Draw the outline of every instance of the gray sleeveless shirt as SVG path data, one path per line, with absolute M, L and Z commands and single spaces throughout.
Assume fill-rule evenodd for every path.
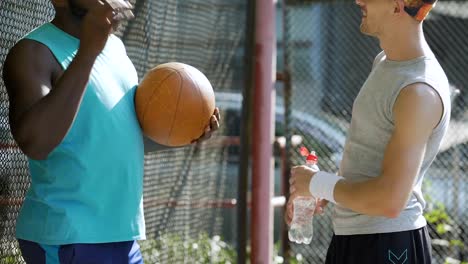
M 344 150 L 343 159 L 340 166 L 340 175 L 351 181 L 361 181 L 380 176 L 385 149 L 394 129 L 393 106 L 401 90 L 408 85 L 416 83 L 426 83 L 438 92 L 443 104 L 443 116 L 439 124 L 433 131 L 428 142 L 420 173 L 414 183 L 412 193 L 406 207 L 397 218 L 389 218 L 364 215 L 338 205 L 335 206 L 333 221 L 335 234 L 340 235 L 366 234 L 396 232 L 416 229 L 426 226 L 426 221 L 423 215 L 423 210 L 426 204 L 421 191 L 422 183 L 425 174 L 435 157 L 448 127 L 451 109 L 450 94 L 448 80 L 443 70 L 434 56 L 417 58 L 412 60 L 399 62 L 387 60 L 384 51 L 377 56 L 372 70 L 354 102 L 350 127 Z

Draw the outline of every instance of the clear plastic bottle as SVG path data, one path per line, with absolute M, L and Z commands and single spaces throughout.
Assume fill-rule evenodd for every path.
M 288 234 L 289 240 L 296 243 L 301 244 L 310 244 L 313 236 L 313 217 L 315 209 L 317 203 L 317 199 L 313 197 L 297 197 L 293 202 L 293 217 L 290 228 Z M 307 155 L 307 165 L 315 171 L 319 171 L 317 164 L 318 159 L 315 152 L 311 152 L 311 153 Z

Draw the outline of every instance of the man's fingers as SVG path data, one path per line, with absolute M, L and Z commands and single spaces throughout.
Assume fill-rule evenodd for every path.
M 198 139 L 197 138 L 196 142 L 200 142 L 201 141 L 210 139 L 212 135 L 210 126 L 207 126 L 204 131 L 203 135 Z
M 286 222 L 288 226 L 290 226 L 292 221 L 292 216 L 288 215 L 286 217 Z
M 123 0 L 104 0 L 99 2 L 104 2 L 109 5 L 112 9 L 120 12 L 121 11 L 134 9 L 130 2 Z
M 110 7 L 113 11 L 114 16 L 114 20 L 118 21 L 121 20 L 130 19 L 134 18 L 134 15 L 132 11 L 133 7 L 128 1 L 122 0 L 104 0 L 105 3 L 110 6 Z
M 297 198 L 297 194 L 294 192 L 292 193 L 291 194 L 290 192 L 289 201 L 291 204 L 292 207 L 293 205 L 293 203 L 296 198 Z
M 191 144 L 198 143 L 202 142 L 202 141 L 210 139 L 212 137 L 212 133 L 213 131 L 210 125 L 209 125 L 205 128 L 204 132 L 198 139 L 192 140 Z
M 209 126 L 208 125 L 205 129 L 205 130 L 204 134 L 203 139 L 207 139 L 211 138 L 212 133 L 211 132 L 211 127 Z
M 102 1 L 97 1 L 93 7 L 93 8 L 97 9 L 100 8 L 105 9 L 106 12 L 108 12 L 112 13 L 113 9 L 114 10 L 111 5 L 108 5 L 110 4 L 106 1 L 104 1 L 100 0 Z
M 220 112 L 218 107 L 216 107 L 214 111 L 214 115 L 215 115 L 217 120 L 218 120 L 219 123 L 221 120 Z
M 318 199 L 315 211 L 315 214 L 319 214 L 320 215 L 324 213 L 325 212 L 325 208 L 328 204 L 330 202 L 324 199 Z
M 289 226 L 291 225 L 292 219 L 287 212 L 284 217 L 285 223 Z
M 292 185 L 295 183 L 295 179 L 294 175 L 290 175 L 292 176 L 289 178 L 289 184 Z
M 114 16 L 115 18 L 115 13 L 113 8 L 105 1 L 97 1 L 94 6 L 89 10 L 91 10 L 95 12 L 98 12 L 98 16 L 103 18 L 105 21 L 107 25 L 112 25 L 115 21 Z
M 215 131 L 220 127 L 219 122 L 216 116 L 214 114 L 211 118 L 210 123 L 211 130 Z
M 290 194 L 294 194 L 296 190 L 295 186 L 293 185 L 291 185 L 289 189 Z
M 294 201 L 290 199 L 286 205 L 285 216 L 284 216 L 286 224 L 289 226 L 291 224 L 293 216 L 293 205 L 292 201 Z
M 324 209 L 322 207 L 318 207 L 318 205 L 315 209 L 314 214 L 316 214 L 320 215 L 324 213 Z
M 322 207 L 326 207 L 328 205 L 329 201 L 324 199 L 319 199 L 317 204 L 321 206 Z

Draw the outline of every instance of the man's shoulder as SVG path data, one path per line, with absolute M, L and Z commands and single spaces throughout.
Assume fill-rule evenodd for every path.
M 381 51 L 374 59 L 373 65 L 372 68 L 373 70 L 376 66 L 377 65 L 385 59 L 386 55 L 384 51 Z
M 31 67 L 26 66 L 33 66 L 34 68 L 38 67 L 42 70 L 52 69 L 53 56 L 51 52 L 48 47 L 43 44 L 33 40 L 29 39 L 22 39 L 15 44 L 9 51 L 4 63 L 3 75 L 7 75 L 11 72 L 22 68 L 26 69 Z
M 48 47 L 42 43 L 31 39 L 24 38 L 19 41 L 9 50 L 8 54 L 7 59 L 19 60 L 24 59 L 30 60 L 43 59 L 52 55 Z

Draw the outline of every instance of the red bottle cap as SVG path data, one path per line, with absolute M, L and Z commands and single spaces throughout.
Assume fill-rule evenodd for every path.
M 300 154 L 305 157 L 306 157 L 310 154 L 307 148 L 303 146 L 303 147 L 300 148 Z
M 316 152 L 314 152 L 310 153 L 307 157 L 306 161 L 308 162 L 306 163 L 311 163 L 319 161 L 318 160 L 318 158 L 316 154 L 314 153 Z

